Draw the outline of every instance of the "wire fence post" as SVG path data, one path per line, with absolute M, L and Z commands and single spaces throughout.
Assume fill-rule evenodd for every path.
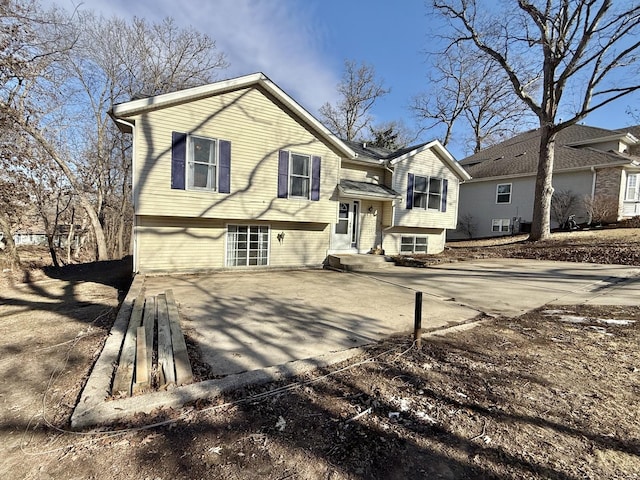
M 414 326 L 414 340 L 416 343 L 416 347 L 420 350 L 422 343 L 422 309 L 423 305 L 422 292 L 415 292 L 415 303 Z

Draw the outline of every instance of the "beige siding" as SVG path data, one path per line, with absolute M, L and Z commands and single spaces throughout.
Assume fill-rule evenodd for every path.
M 385 230 L 384 235 L 383 248 L 386 255 L 396 255 L 400 253 L 401 236 L 427 236 L 427 254 L 436 254 L 440 253 L 444 250 L 445 240 L 445 229 L 415 228 L 409 228 L 395 227 L 390 229 Z
M 382 227 L 381 222 L 384 205 L 383 202 L 378 202 L 363 200 L 361 202 L 361 209 L 358 247 L 360 252 L 366 253 L 382 244 Z
M 142 215 L 198 217 L 203 218 L 240 218 L 270 221 L 287 221 L 293 218 L 299 222 L 332 222 L 336 217 L 336 204 L 331 199 L 338 182 L 339 157 L 258 89 L 254 87 L 155 111 L 136 117 L 136 158 L 134 170 L 134 196 L 137 214 Z M 231 194 L 209 192 L 171 189 L 171 136 L 173 131 L 189 133 L 231 141 Z M 277 199 L 278 152 L 282 149 L 322 157 L 320 201 Z
M 320 266 L 326 257 L 329 240 L 329 225 L 316 223 L 228 221 L 213 219 L 191 219 L 172 217 L 137 217 L 137 246 L 136 271 L 143 273 L 177 271 L 187 272 L 211 270 L 225 268 L 227 224 L 269 226 L 269 266 L 275 267 Z
M 341 173 L 340 175 L 341 179 L 363 182 L 378 184 L 384 184 L 384 169 L 373 166 L 367 166 L 355 164 L 343 160 L 342 163 Z
M 394 226 L 415 227 L 426 227 L 442 229 L 455 228 L 457 219 L 459 180 L 444 162 L 432 150 L 425 150 L 413 157 L 398 163 L 395 167 L 393 189 L 403 194 L 403 198 L 398 202 L 395 211 Z M 448 180 L 447 206 L 446 213 L 433 210 L 417 209 L 406 209 L 406 196 L 408 181 L 408 173 L 424 176 L 444 178 Z

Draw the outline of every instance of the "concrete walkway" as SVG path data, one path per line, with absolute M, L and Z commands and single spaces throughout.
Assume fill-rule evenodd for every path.
M 549 303 L 603 303 L 640 304 L 640 269 L 621 266 L 506 259 L 493 259 L 457 263 L 422 269 L 396 267 L 357 273 L 343 273 L 323 270 L 226 273 L 199 276 L 147 277 L 145 284 L 148 295 L 172 288 L 180 308 L 186 333 L 191 334 L 200 344 L 204 358 L 216 375 L 226 375 L 326 354 L 373 342 L 391 334 L 412 331 L 413 325 L 415 290 L 424 292 L 423 327 L 427 329 L 441 328 L 469 321 L 483 314 L 515 316 Z
M 394 333 L 412 331 L 415 291 L 424 292 L 423 326 L 427 329 L 464 328 L 464 323 L 479 318 L 484 314 L 514 316 L 549 303 L 564 304 L 588 303 L 597 304 L 640 305 L 640 268 L 539 261 L 493 259 L 444 265 L 423 269 L 396 267 L 357 274 L 326 271 L 229 272 L 197 276 L 136 277 L 71 418 L 72 427 L 79 428 L 116 421 L 137 413 L 149 413 L 158 408 L 177 408 L 201 398 L 210 398 L 241 387 L 274 381 L 347 360 L 361 352 L 357 346 L 372 342 Z M 171 288 L 180 307 L 183 329 L 198 341 L 206 361 L 221 378 L 178 387 L 170 391 L 157 392 L 107 402 L 111 378 L 134 299 L 144 288 L 146 295 L 156 295 Z

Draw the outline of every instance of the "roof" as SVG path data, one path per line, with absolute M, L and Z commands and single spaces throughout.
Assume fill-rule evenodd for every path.
M 468 174 L 455 160 L 444 146 L 437 140 L 426 142 L 396 150 L 391 150 L 384 148 L 374 147 L 369 145 L 365 142 L 358 142 L 343 140 L 356 154 L 355 160 L 361 162 L 379 165 L 387 162 L 394 165 L 411 157 L 427 149 L 433 149 L 450 169 L 463 181 L 471 178 Z
M 640 133 L 640 126 L 613 130 L 575 124 L 558 133 L 555 148 L 554 171 L 587 169 L 593 167 L 617 166 L 640 162 L 640 157 L 621 152 L 600 150 L 593 147 L 594 143 L 621 140 L 630 145 L 640 143 L 633 132 Z M 540 137 L 539 128 L 515 136 L 505 141 L 482 150 L 460 161 L 460 165 L 475 179 L 532 175 L 537 172 Z
M 238 90 L 253 87 L 258 87 L 271 96 L 286 110 L 314 132 L 323 140 L 347 158 L 355 158 L 355 153 L 350 147 L 331 132 L 291 97 L 282 90 L 263 73 L 255 73 L 249 75 L 221 81 L 197 87 L 135 100 L 114 105 L 109 113 L 123 131 L 131 131 L 132 127 L 130 117 L 158 109 L 165 108 Z
M 344 180 L 340 180 L 339 188 L 340 192 L 343 196 L 359 198 L 366 198 L 382 200 L 393 200 L 400 197 L 400 194 L 394 191 L 394 190 L 383 185 L 376 184 L 342 179 Z

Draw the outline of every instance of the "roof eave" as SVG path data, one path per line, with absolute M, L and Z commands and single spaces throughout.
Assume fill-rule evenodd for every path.
M 259 85 L 272 95 L 302 121 L 306 124 L 341 155 L 348 158 L 355 158 L 355 152 L 331 132 L 300 105 L 261 72 L 240 77 L 174 92 L 114 105 L 110 111 L 110 115 L 115 119 L 124 118 L 180 103 L 197 100 L 208 97 L 243 88 Z

